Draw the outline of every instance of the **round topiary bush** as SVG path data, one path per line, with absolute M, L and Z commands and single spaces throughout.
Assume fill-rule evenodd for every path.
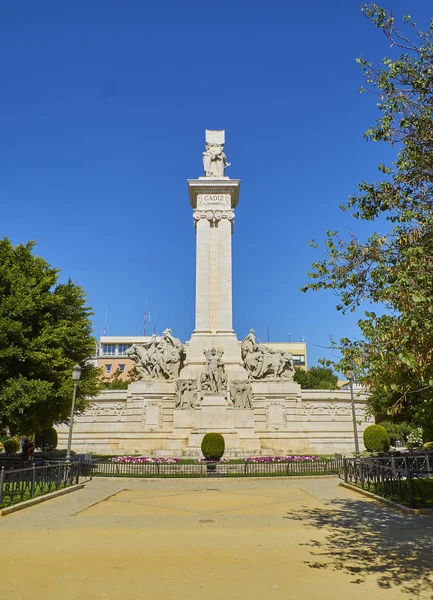
M 52 450 L 56 448 L 58 443 L 58 438 L 56 430 L 52 427 L 47 429 L 46 429 L 36 433 L 35 438 L 35 444 L 36 448 L 40 448 L 43 451 L 48 451 Z
M 18 440 L 14 438 L 8 438 L 10 439 L 6 439 L 3 443 L 4 451 L 7 454 L 15 454 L 19 451 L 20 447 L 20 444 Z
M 369 425 L 365 430 L 363 435 L 363 439 L 366 450 L 370 452 L 386 452 L 389 450 L 391 442 L 390 437 L 388 433 L 385 428 L 379 425 Z
M 424 450 L 425 450 L 429 452 L 433 451 L 433 442 L 426 442 L 423 444 Z
M 201 449 L 204 456 L 207 460 L 213 460 L 217 461 L 223 456 L 225 449 L 225 443 L 224 439 L 222 435 L 218 433 L 207 433 L 203 438 L 201 445 Z

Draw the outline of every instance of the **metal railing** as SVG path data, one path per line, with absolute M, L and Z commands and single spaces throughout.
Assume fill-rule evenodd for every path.
M 335 475 L 343 472 L 343 458 L 324 461 L 298 462 L 294 461 L 280 462 L 256 462 L 252 461 L 215 463 L 215 468 L 210 467 L 205 463 L 186 463 L 180 462 L 176 463 L 156 462 L 143 463 L 123 462 L 113 462 L 101 459 L 82 463 L 82 474 L 92 476 L 146 478 L 166 478 L 170 477 L 187 478 L 212 476 L 231 477 L 257 477 L 298 476 Z
M 63 461 L 58 463 L 40 466 L 35 465 L 22 469 L 14 469 L 6 470 L 3 466 L 0 471 L 0 506 L 10 505 L 25 500 L 66 487 L 79 482 L 80 470 L 80 462 L 74 462 L 69 465 Z
M 398 457 L 345 458 L 344 460 L 344 479 L 346 483 L 351 483 L 380 496 L 414 508 L 422 506 L 433 506 L 433 461 L 430 454 Z

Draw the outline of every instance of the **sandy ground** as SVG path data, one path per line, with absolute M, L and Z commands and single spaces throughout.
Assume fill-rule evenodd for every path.
M 225 600 L 296 598 L 300 600 L 433 598 L 433 518 L 404 516 L 338 486 L 338 479 L 290 479 L 125 480 L 92 480 L 83 490 L 4 517 L 0 517 L 0 597 L 13 600 L 89 599 L 156 600 L 174 598 Z

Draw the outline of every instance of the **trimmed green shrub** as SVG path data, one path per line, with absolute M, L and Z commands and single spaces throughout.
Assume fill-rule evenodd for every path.
M 34 455 L 35 458 L 45 460 L 50 460 L 55 461 L 62 460 L 66 458 L 67 450 L 65 449 L 59 450 L 61 449 L 55 449 L 53 450 L 36 452 Z M 77 452 L 71 451 L 71 456 L 75 456 Z
M 433 451 L 433 442 L 427 442 L 423 444 L 424 449 L 427 451 Z
M 366 450 L 370 452 L 386 452 L 389 450 L 391 442 L 390 437 L 388 433 L 385 428 L 379 425 L 369 425 L 365 430 L 363 435 L 363 439 Z
M 15 438 L 8 438 L 10 439 L 6 439 L 3 443 L 4 450 L 6 454 L 16 454 L 20 449 L 20 445 L 19 441 Z
M 222 435 L 218 433 L 207 433 L 203 438 L 201 445 L 201 449 L 204 456 L 207 460 L 219 460 L 223 456 L 225 449 L 225 443 L 224 439 Z
M 1 454 L 4 450 L 4 447 L 2 442 L 0 440 L 0 452 Z
M 56 448 L 58 443 L 58 438 L 56 430 L 52 427 L 47 429 L 46 429 L 36 433 L 35 438 L 35 444 L 36 448 L 42 449 L 43 451 L 48 450 L 52 450 Z

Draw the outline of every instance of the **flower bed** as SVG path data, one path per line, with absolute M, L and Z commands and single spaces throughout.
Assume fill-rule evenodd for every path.
M 244 462 L 253 463 L 276 463 L 299 462 L 317 462 L 321 460 L 320 457 L 316 456 L 289 455 L 287 456 L 266 456 L 243 458 Z
M 168 458 L 154 457 L 148 457 L 140 456 L 142 457 L 132 456 L 119 456 L 117 457 L 110 457 L 108 460 L 111 462 L 118 464 L 173 464 L 178 463 L 180 459 L 175 457 Z

